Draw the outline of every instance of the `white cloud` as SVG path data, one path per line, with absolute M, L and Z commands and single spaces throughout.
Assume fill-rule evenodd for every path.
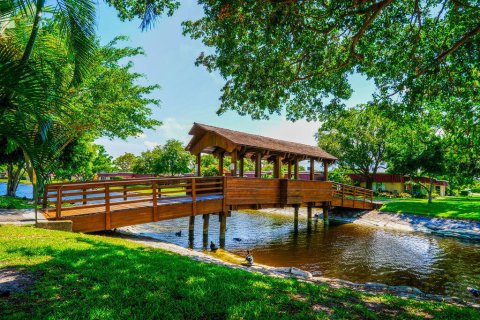
M 292 122 L 285 119 L 280 119 L 276 121 L 266 121 L 258 126 L 259 129 L 258 134 L 278 139 L 284 140 L 311 145 L 315 145 L 317 144 L 314 136 L 321 124 L 317 122 L 309 122 L 305 120 L 299 120 L 295 122 Z
M 183 123 L 179 122 L 176 118 L 167 118 L 161 121 L 164 123 L 158 128 L 157 133 L 160 137 L 163 142 L 169 139 L 177 139 L 183 142 L 188 142 L 189 139 L 188 132 L 192 124 L 191 122 Z

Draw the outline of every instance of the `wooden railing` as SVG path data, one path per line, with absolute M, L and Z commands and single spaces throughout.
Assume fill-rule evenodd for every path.
M 353 205 L 347 207 L 357 208 L 356 203 L 361 202 L 365 209 L 367 203 L 373 203 L 373 192 L 372 190 L 334 182 L 333 184 L 332 182 L 333 197 L 341 200 L 341 206 L 347 206 L 345 202 L 348 201 L 353 203 Z
M 184 178 L 135 179 L 112 181 L 98 181 L 83 183 L 51 184 L 46 186 L 43 198 L 43 208 L 45 212 L 54 211 L 56 218 L 61 218 L 63 213 L 73 210 L 84 209 L 104 208 L 104 211 L 108 214 L 112 206 L 127 205 L 138 203 L 144 203 L 151 204 L 154 208 L 163 200 L 173 200 L 187 198 L 195 205 L 198 196 L 219 195 L 223 195 L 224 178 L 218 177 L 192 177 Z

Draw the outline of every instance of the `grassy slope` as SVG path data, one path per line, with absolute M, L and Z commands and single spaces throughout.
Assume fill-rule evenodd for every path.
M 32 200 L 24 200 L 20 198 L 3 196 L 0 196 L 0 209 L 25 209 L 34 208 L 34 205 L 27 203 Z
M 403 199 L 395 200 L 391 202 L 387 202 L 383 204 L 381 211 L 388 212 L 392 212 L 409 213 L 427 216 L 446 218 L 455 218 L 476 220 L 480 220 L 480 197 L 445 197 L 432 200 L 434 201 L 429 205 L 426 199 Z
M 267 319 L 290 318 L 306 319 L 311 318 L 420 318 L 427 316 L 450 319 L 469 319 L 480 318 L 480 311 L 469 308 L 462 308 L 441 303 L 406 300 L 389 296 L 372 296 L 344 289 L 336 289 L 304 283 L 293 280 L 278 279 L 212 264 L 196 262 L 187 258 L 156 249 L 148 248 L 119 239 L 111 239 L 102 237 L 37 229 L 29 227 L 0 226 L 0 268 L 7 267 L 23 268 L 36 272 L 38 279 L 31 292 L 0 300 L 0 318 L 19 319 L 68 319 L 72 318 L 117 319 L 169 319 L 196 318 L 221 319 L 258 318 Z

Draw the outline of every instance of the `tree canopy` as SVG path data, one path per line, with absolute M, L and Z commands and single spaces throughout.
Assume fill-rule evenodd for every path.
M 184 33 L 212 48 L 208 53 L 201 53 L 196 64 L 205 66 L 209 71 L 217 70 L 226 81 L 223 87 L 219 114 L 231 109 L 243 115 L 248 114 L 255 118 L 265 118 L 274 113 L 280 113 L 285 109 L 288 118 L 293 120 L 303 117 L 313 120 L 342 108 L 343 102 L 351 96 L 352 89 L 348 79 L 349 74 L 357 72 L 373 80 L 378 88 L 377 97 L 384 99 L 395 98 L 400 100 L 405 108 L 425 108 L 429 102 L 435 101 L 437 93 L 460 99 L 468 94 L 470 100 L 476 91 L 478 103 L 478 65 L 480 49 L 480 2 L 472 0 L 429 0 L 407 1 L 380 0 L 370 1 L 248 1 L 201 0 L 205 16 L 195 21 L 184 22 Z

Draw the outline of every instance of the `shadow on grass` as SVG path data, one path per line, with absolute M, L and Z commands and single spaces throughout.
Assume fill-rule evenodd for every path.
M 55 238 L 55 244 L 38 244 L 29 246 L 20 239 L 13 240 L 3 253 L 0 245 L 0 260 L 12 256 L 19 260 L 49 257 L 36 264 L 19 264 L 11 266 L 42 272 L 43 276 L 38 278 L 32 291 L 18 295 L 11 299 L 0 299 L 0 318 L 16 319 L 39 318 L 68 319 L 126 319 L 130 318 L 147 319 L 192 319 L 259 318 L 263 319 L 296 318 L 300 319 L 313 318 L 422 318 L 426 315 L 450 318 L 480 315 L 475 310 L 466 311 L 460 308 L 441 304 L 404 300 L 387 296 L 374 297 L 344 289 L 336 289 L 289 280 L 277 279 L 205 263 L 194 262 L 188 258 L 155 249 L 121 244 L 119 240 L 112 240 L 89 236 L 71 236 L 65 232 L 66 239 Z M 43 237 L 49 237 L 46 231 L 39 231 Z

